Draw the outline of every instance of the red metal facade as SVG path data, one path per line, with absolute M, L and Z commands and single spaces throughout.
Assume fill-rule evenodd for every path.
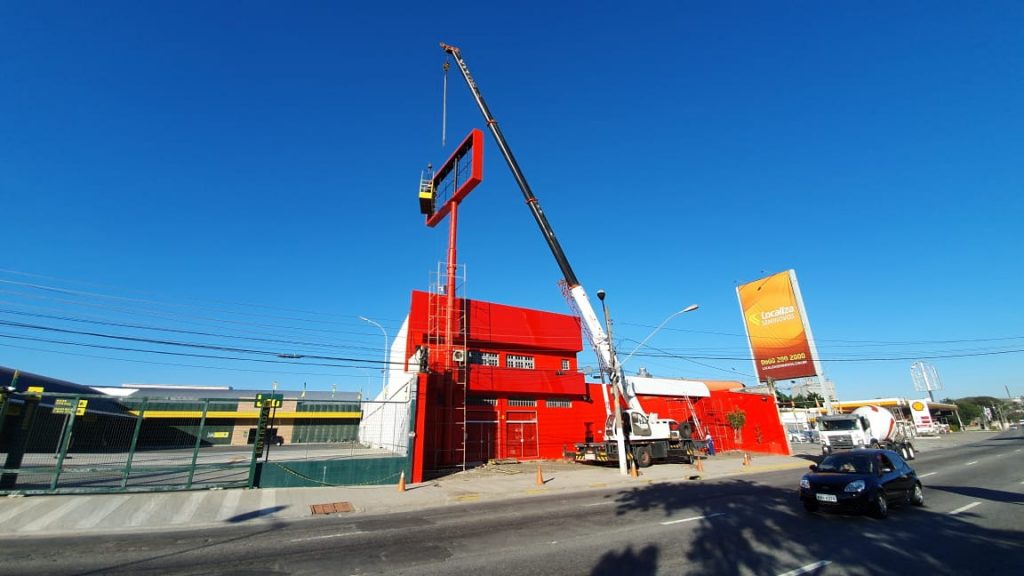
M 450 360 L 455 343 L 440 342 L 430 314 L 438 314 L 436 303 L 445 301 L 419 290 L 412 294 L 406 355 L 408 359 L 420 346 L 428 349 L 428 370 L 418 380 L 414 449 L 413 482 L 422 481 L 430 472 L 493 459 L 558 459 L 575 443 L 590 440 L 602 441 L 606 409 L 599 384 L 588 384 L 577 370 L 577 354 L 584 349 L 578 317 L 477 301 L 457 300 L 457 306 L 465 310 L 465 335 L 460 332 L 458 345 L 467 349 L 466 364 L 456 367 Z M 720 389 L 709 398 L 692 399 L 699 421 L 711 432 L 719 450 L 741 450 L 787 454 L 786 440 L 774 405 L 767 396 Z M 691 420 L 690 408 L 684 398 L 641 396 L 645 410 L 680 421 Z M 741 409 L 747 417 L 739 439 L 728 425 L 727 413 Z M 510 367 L 509 355 L 531 359 L 532 368 Z M 485 353 L 495 365 L 482 364 Z

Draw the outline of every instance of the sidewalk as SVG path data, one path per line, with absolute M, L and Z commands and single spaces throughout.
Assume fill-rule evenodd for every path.
M 208 526 L 279 522 L 315 517 L 312 506 L 327 505 L 327 513 L 353 516 L 413 510 L 466 503 L 531 497 L 539 495 L 617 487 L 626 488 L 664 482 L 695 482 L 706 479 L 784 469 L 806 468 L 810 461 L 804 458 L 752 454 L 752 464 L 744 467 L 740 453 L 728 453 L 705 459 L 703 473 L 686 464 L 658 464 L 641 470 L 638 478 L 621 475 L 617 466 L 596 466 L 557 461 L 540 461 L 543 485 L 538 483 L 537 462 L 492 465 L 471 469 L 428 482 L 407 485 L 405 492 L 399 492 L 397 486 L 212 490 L 150 493 L 7 497 L 0 497 L 0 537 L 57 535 L 62 533 L 117 532 L 187 529 Z
M 703 480 L 773 471 L 806 469 L 819 450 L 818 444 L 793 444 L 794 456 L 759 455 L 751 452 L 751 465 L 743 465 L 742 452 L 723 453 L 703 460 L 703 473 L 686 464 L 658 464 L 641 470 L 638 478 L 621 475 L 617 466 L 599 466 L 557 461 L 540 461 L 543 486 L 537 482 L 537 462 L 493 465 L 472 469 L 420 484 L 408 485 L 405 492 L 399 492 L 396 486 L 211 490 L 151 493 L 50 496 L 0 497 L 0 537 L 56 535 L 66 533 L 161 531 L 216 526 L 290 521 L 315 517 L 313 506 L 325 505 L 329 514 L 357 516 L 508 499 L 609 488 L 627 489 L 654 483 L 689 483 Z M 985 432 L 970 432 L 933 439 L 917 439 L 916 445 L 927 452 L 989 437 Z

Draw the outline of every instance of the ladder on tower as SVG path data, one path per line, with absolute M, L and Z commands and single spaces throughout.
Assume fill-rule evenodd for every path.
M 464 280 L 464 274 L 456 273 L 454 310 L 448 309 L 447 280 L 447 263 L 440 263 L 429 293 L 427 338 L 429 347 L 433 354 L 443 352 L 443 356 L 437 364 L 443 374 L 450 375 L 446 383 L 449 387 L 444 413 L 449 414 L 445 425 L 452 427 L 442 450 L 452 452 L 443 460 L 465 470 L 466 464 L 466 452 L 465 447 L 467 442 L 466 407 L 468 400 L 468 351 L 468 332 Z M 448 326 L 452 327 L 450 338 L 446 331 Z M 456 351 L 460 351 L 461 360 L 456 358 Z M 458 297 L 459 291 L 463 292 L 462 301 Z

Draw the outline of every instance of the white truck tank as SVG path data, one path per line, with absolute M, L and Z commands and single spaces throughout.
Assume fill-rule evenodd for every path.
M 888 410 L 882 407 L 873 405 L 867 405 L 856 409 L 852 414 L 863 417 L 868 421 L 870 428 L 869 433 L 870 439 L 880 442 L 898 440 L 897 435 L 897 423 L 893 414 Z

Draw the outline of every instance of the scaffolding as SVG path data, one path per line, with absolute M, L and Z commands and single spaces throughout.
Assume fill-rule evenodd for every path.
M 437 373 L 443 392 L 443 402 L 440 408 L 443 423 L 438 440 L 439 450 L 436 462 L 442 466 L 453 466 L 466 469 L 466 447 L 467 437 L 466 412 L 468 388 L 468 320 L 466 311 L 467 303 L 465 294 L 466 280 L 465 267 L 452 265 L 446 262 L 439 262 L 436 272 L 432 274 L 429 291 L 427 341 L 431 358 L 436 358 L 431 363 L 431 370 Z

